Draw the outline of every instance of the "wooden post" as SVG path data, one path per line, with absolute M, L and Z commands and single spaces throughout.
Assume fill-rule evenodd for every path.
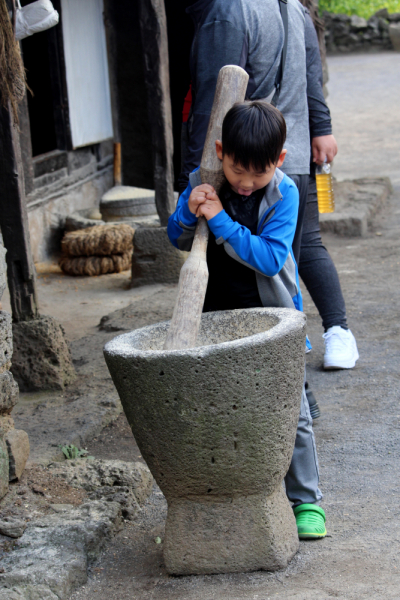
M 164 0 L 138 0 L 141 37 L 143 49 L 145 78 L 147 93 L 148 112 L 151 130 L 153 157 L 155 196 L 156 207 L 162 226 L 167 225 L 168 218 L 175 208 L 173 184 L 173 144 L 172 119 L 169 78 L 168 42 Z
M 121 143 L 119 142 L 114 142 L 114 185 L 117 186 L 121 186 L 122 184 L 121 160 Z
M 0 111 L 0 224 L 4 245 L 7 250 L 7 274 L 13 318 L 14 322 L 30 320 L 38 317 L 35 271 L 31 254 L 29 232 L 25 198 L 24 178 L 18 129 L 12 122 L 11 106 L 8 110 L 2 107 Z
M 104 1 L 104 11 L 103 13 L 106 36 L 109 79 L 112 116 L 114 139 L 114 186 L 122 186 L 122 164 L 121 141 L 121 137 L 119 120 L 118 99 L 118 87 L 116 71 L 117 71 L 117 34 L 113 22 L 110 1 Z
M 32 158 L 32 146 L 30 128 L 30 122 L 28 105 L 27 92 L 18 107 L 19 128 L 20 130 L 19 135 L 24 177 L 24 185 L 25 195 L 26 195 L 33 191 L 33 184 L 34 174 Z

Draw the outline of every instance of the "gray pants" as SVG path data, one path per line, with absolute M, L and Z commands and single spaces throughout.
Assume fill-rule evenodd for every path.
M 317 453 L 308 400 L 303 386 L 300 414 L 297 430 L 295 445 L 292 460 L 287 474 L 285 478 L 286 494 L 294 507 L 304 503 L 318 503 L 322 498 L 322 494 L 318 487 L 319 483 L 319 471 Z

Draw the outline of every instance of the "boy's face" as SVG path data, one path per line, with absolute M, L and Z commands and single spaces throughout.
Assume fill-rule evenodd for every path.
M 249 196 L 255 191 L 265 187 L 273 178 L 276 168 L 282 166 L 287 151 L 283 150 L 276 164 L 267 166 L 264 171 L 257 171 L 252 168 L 247 170 L 239 164 L 235 163 L 232 157 L 228 155 L 223 155 L 221 142 L 217 140 L 216 145 L 217 156 L 222 161 L 222 165 L 225 176 L 234 191 L 242 196 Z

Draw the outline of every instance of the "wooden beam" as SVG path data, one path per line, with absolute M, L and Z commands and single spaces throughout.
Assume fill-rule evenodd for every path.
M 144 60 L 145 81 L 147 93 L 148 114 L 150 123 L 153 152 L 153 159 L 155 194 L 156 207 L 162 226 L 166 225 L 169 217 L 175 209 L 175 205 L 173 189 L 173 144 L 172 121 L 169 75 L 168 40 L 164 0 L 139 0 L 139 18 Z
M 61 0 L 53 0 L 54 7 L 59 13 L 60 17 L 60 21 L 56 26 L 51 28 L 46 32 L 48 43 L 49 64 L 52 90 L 54 118 L 57 148 L 61 150 L 72 150 L 72 139 L 69 115 L 69 106 L 66 77 L 66 72 L 62 26 L 61 22 L 62 16 L 62 11 Z
M 121 135 L 119 117 L 119 106 L 118 83 L 117 75 L 118 63 L 118 32 L 116 29 L 113 17 L 113 11 L 112 0 L 104 0 L 104 10 L 103 14 L 106 37 L 108 66 L 110 87 L 110 92 L 112 115 L 114 138 L 114 143 L 121 143 Z
M 25 195 L 26 195 L 33 191 L 33 185 L 34 173 L 32 159 L 32 147 L 30 127 L 29 109 L 28 108 L 27 94 L 26 93 L 23 99 L 18 106 L 18 112 L 20 136 L 20 145 L 24 176 L 24 183 Z
M 38 316 L 35 273 L 31 252 L 25 197 L 24 180 L 19 134 L 17 127 L 13 126 L 11 108 L 8 110 L 2 107 L 0 111 L 0 226 L 5 247 L 7 251 L 7 274 L 13 318 L 14 322 L 30 320 Z

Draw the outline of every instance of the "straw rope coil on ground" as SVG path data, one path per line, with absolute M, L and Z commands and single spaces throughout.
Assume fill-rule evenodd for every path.
M 94 276 L 103 274 L 120 272 L 130 268 L 132 259 L 134 229 L 126 224 L 106 224 L 66 233 L 61 243 L 62 256 L 59 262 L 61 269 L 69 275 L 79 275 Z
M 73 257 L 63 256 L 60 260 L 59 264 L 62 270 L 67 274 L 77 276 L 77 275 L 96 276 L 109 273 L 116 273 L 127 270 L 131 267 L 132 255 L 131 251 L 123 254 L 116 254 L 108 256 Z
M 116 254 L 122 254 L 131 251 L 133 247 L 133 237 L 134 231 L 132 227 L 126 224 L 118 224 L 108 225 L 106 224 L 66 233 L 61 243 L 62 254 L 69 256 L 108 256 Z

